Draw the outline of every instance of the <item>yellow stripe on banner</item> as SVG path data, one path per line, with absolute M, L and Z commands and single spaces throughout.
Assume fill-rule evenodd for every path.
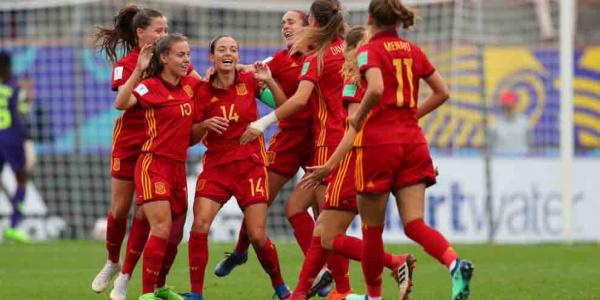
M 460 147 L 464 147 L 468 141 L 468 139 L 472 132 L 474 127 L 473 123 L 467 122 L 463 122 L 463 126 L 456 140 L 456 145 L 454 146 Z
M 443 148 L 447 147 L 451 140 L 454 135 L 455 130 L 458 122 L 457 123 L 457 118 L 451 118 L 449 123 L 444 129 L 438 140 L 438 145 Z
M 579 90 L 587 92 L 591 92 L 597 95 L 600 95 L 600 82 L 597 80 L 588 79 L 580 78 L 575 78 L 573 82 L 573 85 L 575 90 Z M 557 82 L 560 83 L 560 81 Z
M 600 99 L 596 99 L 589 97 L 579 95 L 575 96 L 574 101 L 575 107 L 586 109 L 588 109 L 595 112 L 600 113 Z
M 589 133 L 585 132 L 579 132 L 578 137 L 579 135 L 579 140 L 582 146 L 592 148 L 600 148 L 600 139 L 599 137 Z
M 479 87 L 481 84 L 481 79 L 478 75 L 466 74 L 462 75 L 458 74 L 453 76 L 449 82 L 453 85 L 457 84 L 455 85 L 474 87 Z M 451 94 L 454 94 L 454 90 L 453 93 Z
M 434 141 L 433 140 L 439 129 L 445 121 L 445 117 L 449 114 L 449 108 L 444 106 L 440 106 L 436 112 L 426 117 L 426 122 L 429 126 L 422 126 L 427 129 L 425 134 L 428 140 Z
M 482 104 L 481 98 L 480 94 L 476 92 L 472 92 L 456 90 L 452 93 L 451 97 L 451 101 L 455 103 L 465 103 L 478 104 Z
M 574 124 L 579 125 L 596 131 L 600 131 L 600 120 L 591 116 L 580 113 L 576 113 L 574 116 Z
M 478 127 L 471 146 L 476 147 L 480 147 L 484 145 L 485 135 L 484 136 L 484 131 L 482 126 L 478 126 Z
M 115 126 L 113 132 L 113 141 L 111 151 L 114 150 L 115 146 L 116 143 L 122 129 L 122 116 L 119 116 L 116 121 L 115 124 Z

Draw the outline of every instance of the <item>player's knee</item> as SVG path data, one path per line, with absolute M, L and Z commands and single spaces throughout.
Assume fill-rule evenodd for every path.
M 205 218 L 199 217 L 195 217 L 193 222 L 191 230 L 196 232 L 203 233 L 208 233 L 210 229 L 210 224 Z
M 171 223 L 165 220 L 166 221 L 158 221 L 153 223 L 155 224 L 151 224 L 151 234 L 165 239 L 168 239 L 170 235 L 171 231 Z
M 326 233 L 325 234 L 321 234 L 321 245 L 323 249 L 328 250 L 333 250 L 333 247 L 334 235 Z
M 264 227 L 256 227 L 249 230 L 248 231 L 248 237 L 251 243 L 256 246 L 261 246 L 265 243 L 267 239 L 266 232 Z
M 284 211 L 285 209 L 286 216 L 288 219 L 299 213 L 300 213 L 304 211 L 304 209 L 300 207 L 293 201 L 287 201 L 285 204 Z

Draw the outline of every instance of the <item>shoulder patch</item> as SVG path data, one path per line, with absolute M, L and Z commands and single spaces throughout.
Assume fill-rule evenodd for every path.
M 149 92 L 149 90 L 145 85 L 140 83 L 135 89 L 135 90 L 139 95 L 143 96 Z
M 113 76 L 114 80 L 119 80 L 123 78 L 123 73 L 124 67 L 122 66 L 118 66 L 114 68 L 114 72 Z
M 303 76 L 307 74 L 305 73 L 307 73 L 310 66 L 310 62 L 305 62 L 302 67 L 301 74 Z
M 358 61 L 358 66 L 361 67 L 367 64 L 368 60 L 368 52 L 366 51 L 362 52 L 358 55 L 357 63 Z
M 352 84 L 347 84 L 344 86 L 343 93 L 343 97 L 353 97 L 356 95 L 357 87 L 356 85 Z

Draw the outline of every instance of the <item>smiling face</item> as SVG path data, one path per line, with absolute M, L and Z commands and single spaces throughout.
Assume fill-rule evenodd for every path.
M 296 36 L 303 28 L 305 24 L 302 17 L 299 12 L 295 11 L 287 11 L 282 18 L 281 27 L 282 25 L 281 32 L 284 39 L 285 39 L 288 46 L 292 45 Z
M 190 64 L 190 49 L 187 41 L 179 41 L 172 44 L 168 52 L 161 54 L 161 59 L 164 68 L 163 71 L 168 72 L 178 77 L 182 77 L 186 75 Z
M 209 60 L 210 59 L 216 72 L 231 72 L 236 70 L 236 66 L 239 61 L 239 46 L 236 40 L 228 36 L 224 36 L 215 41 L 212 53 L 209 56 Z
M 159 39 L 167 35 L 168 33 L 168 26 L 166 17 L 162 16 L 158 17 L 152 19 L 149 26 L 145 28 L 137 28 L 136 32 L 138 40 L 138 46 L 143 47 L 143 45 L 156 42 Z

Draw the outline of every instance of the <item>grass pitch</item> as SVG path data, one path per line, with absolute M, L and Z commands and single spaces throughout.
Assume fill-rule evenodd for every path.
M 572 246 L 541 244 L 537 245 L 508 245 L 504 246 L 484 245 L 456 245 L 455 248 L 461 256 L 474 262 L 475 268 L 471 299 L 600 299 L 600 244 L 579 244 Z M 108 299 L 108 291 L 102 294 L 94 294 L 90 288 L 91 281 L 105 261 L 105 250 L 101 243 L 89 241 L 62 241 L 48 243 L 25 245 L 0 243 L 0 299 L 49 300 L 76 299 L 94 300 Z M 270 299 L 273 293 L 267 275 L 262 271 L 252 251 L 248 263 L 238 268 L 227 278 L 218 278 L 213 275 L 214 266 L 223 256 L 223 252 L 231 250 L 234 245 L 210 243 L 210 260 L 206 272 L 205 298 L 211 300 L 257 300 Z M 414 276 L 415 284 L 411 299 L 450 299 L 450 279 L 448 271 L 419 248 L 412 245 L 387 245 L 386 250 L 394 252 L 409 251 L 415 255 L 418 261 Z M 278 242 L 277 246 L 284 277 L 288 285 L 294 288 L 302 262 L 302 254 L 293 242 Z M 187 291 L 189 287 L 187 263 L 187 244 L 182 244 L 175 265 L 168 278 L 168 284 L 176 287 L 177 291 Z M 359 263 L 352 263 L 351 268 L 352 285 L 355 292 L 365 292 Z M 138 269 L 134 274 L 127 299 L 138 299 L 141 277 Z M 392 277 L 384 276 L 384 299 L 397 299 Z

